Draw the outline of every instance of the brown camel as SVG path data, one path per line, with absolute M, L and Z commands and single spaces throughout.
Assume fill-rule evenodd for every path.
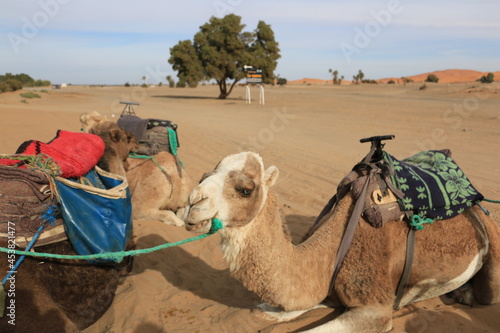
M 396 297 L 396 291 L 404 266 L 408 227 L 404 221 L 389 221 L 378 229 L 361 220 L 354 234 L 350 248 L 334 284 L 330 289 L 336 254 L 354 205 L 353 192 L 348 192 L 324 218 L 321 226 L 305 241 L 297 245 L 291 243 L 289 232 L 280 215 L 278 200 L 271 187 L 278 177 L 278 170 L 274 165 L 265 170 L 261 157 L 255 153 L 245 152 L 225 157 L 210 173 L 205 174 L 191 194 L 185 213 L 186 229 L 203 233 L 210 229 L 213 217 L 221 220 L 224 227 L 220 231 L 222 252 L 229 265 L 231 275 L 261 297 L 264 302 L 288 311 L 309 309 L 329 297 L 347 310 L 332 321 L 310 330 L 316 332 L 389 332 L 392 327 L 392 312 Z M 417 232 L 413 266 L 400 306 L 449 293 L 470 281 L 476 301 L 482 304 L 500 303 L 500 234 L 497 224 L 476 206 L 449 220 L 437 221 Z
M 115 292 L 122 279 L 132 268 L 131 259 L 127 258 L 120 263 L 110 263 L 95 265 L 83 260 L 64 260 L 36 258 L 27 256 L 4 286 L 7 292 L 5 315 L 0 320 L 0 332 L 79 332 L 94 323 L 106 312 L 114 298 Z M 16 245 L 24 248 L 27 243 L 25 237 L 32 237 L 41 223 L 41 214 L 47 209 L 47 205 L 55 203 L 50 184 L 47 178 L 38 172 L 32 171 L 37 177 L 45 179 L 38 182 L 36 186 L 28 182 L 26 178 L 0 177 L 0 217 L 1 221 L 0 246 L 10 248 L 14 243 L 11 238 L 16 238 Z M 53 229 L 48 225 L 35 245 L 35 252 L 76 255 L 66 236 L 62 223 L 62 219 L 58 218 Z M 0 270 L 3 274 L 0 279 L 5 277 L 18 257 L 4 252 L 0 257 Z M 127 250 L 134 247 L 132 239 L 127 246 Z M 126 184 L 126 178 L 121 178 Z
M 185 224 L 177 215 L 182 213 L 183 208 L 187 203 L 187 199 L 193 187 L 192 181 L 185 169 L 179 166 L 175 157 L 168 152 L 161 152 L 145 159 L 139 158 L 127 158 L 138 142 L 133 139 L 131 133 L 120 128 L 115 122 L 107 121 L 97 113 L 82 114 L 80 120 L 84 129 L 91 133 L 96 134 L 102 137 L 106 145 L 105 155 L 99 163 L 100 167 L 107 171 L 121 175 L 126 175 L 132 196 L 133 218 L 137 220 L 155 219 L 171 225 L 181 226 Z M 118 163 L 115 154 L 123 158 L 123 163 Z

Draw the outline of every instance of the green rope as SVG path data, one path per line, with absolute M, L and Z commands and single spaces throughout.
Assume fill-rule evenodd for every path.
M 488 198 L 483 198 L 483 202 L 484 201 L 492 203 L 500 203 L 500 201 L 496 200 L 486 199 Z
M 416 230 L 422 230 L 424 226 L 422 225 L 426 224 L 430 224 L 434 222 L 435 220 L 428 218 L 422 218 L 421 216 L 417 215 L 412 215 L 409 223 L 411 227 L 415 227 Z
M 162 172 L 166 172 L 165 171 L 162 167 L 154 158 L 154 156 L 142 155 L 137 154 L 132 152 L 132 153 L 129 154 L 130 159 L 131 158 L 144 159 L 148 159 L 153 161 Z
M 32 155 L 16 154 L 14 155 L 0 155 L 0 159 L 8 159 L 22 161 L 27 169 L 35 171 L 41 171 L 47 175 L 55 177 L 61 175 L 61 171 L 59 167 L 56 163 L 53 158 L 45 154 Z
M 177 156 L 177 150 L 178 146 L 177 137 L 176 131 L 169 127 L 167 129 L 169 140 L 170 147 L 172 151 L 172 155 Z
M 177 153 L 177 148 L 179 147 L 177 139 L 177 134 L 175 130 L 169 127 L 167 129 L 169 138 L 169 142 L 172 153 L 177 159 L 180 165 L 184 168 L 184 165 L 182 161 L 178 158 Z
M 119 263 L 125 256 L 134 256 L 158 251 L 163 249 L 180 245 L 202 239 L 216 233 L 219 230 L 223 228 L 222 222 L 218 219 L 214 217 L 210 230 L 205 234 L 197 236 L 176 242 L 163 244 L 154 247 L 143 249 L 114 252 L 110 252 L 88 255 L 65 255 L 48 253 L 44 253 L 25 251 L 16 250 L 0 247 L 0 252 L 10 253 L 14 253 L 18 255 L 25 255 L 35 257 L 65 259 L 72 259 L 76 260 L 81 259 L 89 260 L 100 259 L 111 259 Z

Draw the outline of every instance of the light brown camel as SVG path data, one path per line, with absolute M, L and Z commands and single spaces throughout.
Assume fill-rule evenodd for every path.
M 103 170 L 122 175 L 126 175 L 132 196 L 133 218 L 139 220 L 155 219 L 171 225 L 181 226 L 185 224 L 178 216 L 185 206 L 189 195 L 194 186 L 188 174 L 184 168 L 180 168 L 175 157 L 168 152 L 161 152 L 149 158 L 144 159 L 128 157 L 135 147 L 137 141 L 131 139 L 132 134 L 120 128 L 115 122 L 107 121 L 102 115 L 99 119 L 99 113 L 82 114 L 80 118 L 83 129 L 102 137 L 106 145 L 106 152 L 99 165 Z M 123 158 L 123 163 L 116 163 L 115 154 Z M 107 156 L 111 159 L 109 163 Z
M 210 173 L 205 174 L 190 196 L 185 217 L 186 229 L 203 233 L 210 229 L 212 218 L 219 218 L 224 226 L 220 231 L 222 252 L 228 263 L 231 275 L 262 298 L 264 302 L 288 311 L 309 309 L 329 297 L 347 310 L 334 320 L 310 330 L 316 332 L 386 332 L 392 329 L 392 314 L 396 291 L 404 266 L 408 226 L 402 221 L 387 222 L 381 228 L 374 228 L 362 220 L 357 227 L 349 250 L 331 292 L 329 290 L 337 251 L 354 203 L 350 192 L 341 199 L 330 213 L 324 217 L 324 222 L 312 236 L 298 245 L 292 245 L 287 227 L 280 215 L 278 200 L 271 187 L 278 177 L 278 170 L 274 165 L 265 170 L 261 157 L 255 153 L 245 152 L 225 157 Z M 436 222 L 417 232 L 413 267 L 400 306 L 448 293 L 470 281 L 477 301 L 482 304 L 500 303 L 500 237 L 498 225 L 475 206 L 449 220 Z

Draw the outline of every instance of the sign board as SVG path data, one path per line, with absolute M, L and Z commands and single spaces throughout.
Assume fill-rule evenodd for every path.
M 262 70 L 258 69 L 256 69 L 250 68 L 252 69 L 247 69 L 246 74 L 247 72 L 246 78 L 246 82 L 249 83 L 262 83 Z

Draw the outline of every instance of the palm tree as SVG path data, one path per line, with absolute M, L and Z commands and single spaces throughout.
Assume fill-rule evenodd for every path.
M 329 74 L 330 72 L 333 76 L 333 83 L 334 85 L 338 84 L 338 72 L 337 70 L 333 71 L 332 69 L 329 69 Z

